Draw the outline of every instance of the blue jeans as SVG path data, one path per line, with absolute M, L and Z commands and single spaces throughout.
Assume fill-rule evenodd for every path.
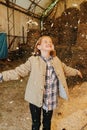
M 38 107 L 30 103 L 29 105 L 32 119 L 32 130 L 40 130 L 41 120 L 41 109 L 43 112 L 43 121 L 42 119 L 43 126 L 43 130 L 51 130 L 51 122 L 53 111 L 53 110 L 47 112 L 43 109 L 41 108 L 43 107 Z

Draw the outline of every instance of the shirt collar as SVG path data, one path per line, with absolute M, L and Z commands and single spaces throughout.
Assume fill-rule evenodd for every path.
M 52 57 L 51 55 L 48 59 L 44 57 L 41 55 L 40 57 L 46 62 L 50 61 L 51 59 L 52 61 Z

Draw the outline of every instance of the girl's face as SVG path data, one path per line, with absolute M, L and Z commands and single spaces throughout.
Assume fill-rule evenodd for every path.
M 52 42 L 52 39 L 49 37 L 43 37 L 41 41 L 41 43 L 42 44 L 38 45 L 38 49 L 41 51 L 46 51 L 50 52 L 50 51 L 54 50 L 54 46 Z

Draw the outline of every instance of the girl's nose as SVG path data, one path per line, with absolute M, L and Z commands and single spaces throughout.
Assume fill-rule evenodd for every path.
M 48 41 L 48 45 L 51 45 L 50 41 L 49 43 Z

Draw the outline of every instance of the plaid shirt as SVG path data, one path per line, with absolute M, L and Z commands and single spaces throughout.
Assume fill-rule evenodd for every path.
M 57 101 L 58 93 L 58 88 L 59 82 L 53 67 L 51 66 L 50 61 L 52 58 L 51 56 L 50 58 L 46 60 L 46 59 L 42 57 L 42 58 L 46 63 L 46 80 L 45 91 L 43 97 L 43 109 L 47 110 L 45 111 L 52 110 L 55 108 L 56 108 L 57 104 L 57 103 L 58 99 Z

